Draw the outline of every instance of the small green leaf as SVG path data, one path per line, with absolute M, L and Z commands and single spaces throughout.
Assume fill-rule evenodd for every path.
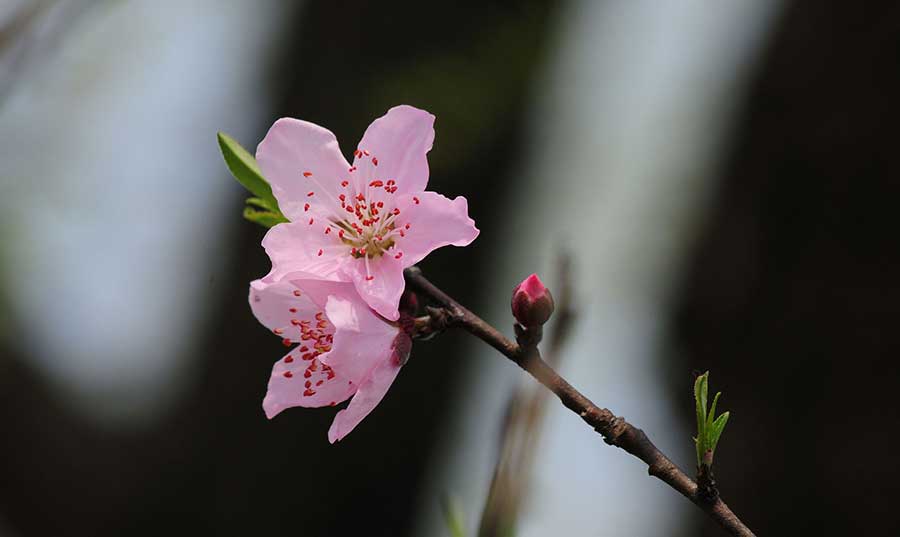
M 701 443 L 705 441 L 707 398 L 707 384 L 708 372 L 698 376 L 695 381 L 694 390 L 697 417 L 698 437 Z
M 221 151 L 227 166 L 236 180 L 265 204 L 265 208 L 273 212 L 278 211 L 278 204 L 272 193 L 270 186 L 264 177 L 254 157 L 232 138 L 224 133 L 218 132 L 218 141 Z
M 709 449 L 715 451 L 718 442 L 731 413 L 725 412 L 717 418 L 713 423 L 710 430 L 709 439 Z
M 267 228 L 270 228 L 280 223 L 289 222 L 282 214 L 269 211 L 259 211 L 247 206 L 243 212 L 243 217 L 249 221 L 260 225 Z
M 707 414 L 706 425 L 706 432 L 710 431 L 715 415 L 718 400 L 721 395 L 721 392 L 717 392 L 714 398 L 709 410 Z
M 246 200 L 247 204 L 272 212 L 281 213 L 277 206 L 273 207 L 267 201 L 260 198 L 255 197 L 251 197 Z

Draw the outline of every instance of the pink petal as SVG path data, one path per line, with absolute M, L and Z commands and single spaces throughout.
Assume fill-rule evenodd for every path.
M 300 341 L 300 332 L 297 323 L 301 320 L 314 320 L 316 315 L 324 312 L 324 308 L 316 304 L 296 287 L 287 281 L 271 284 L 265 283 L 261 280 L 256 280 L 250 283 L 249 302 L 253 313 L 262 325 L 268 328 L 281 339 L 296 342 Z M 334 331 L 331 326 L 329 331 Z
M 333 443 L 342 439 L 348 434 L 379 404 L 397 376 L 401 368 L 401 362 L 391 355 L 379 363 L 371 372 L 367 379 L 360 386 L 347 408 L 338 412 L 328 432 L 329 441 Z
M 308 122 L 290 118 L 282 118 L 275 122 L 257 149 L 256 157 L 263 174 L 268 181 L 283 213 L 292 221 L 300 221 L 311 216 L 306 204 L 311 204 L 314 214 L 321 217 L 334 211 L 335 199 L 341 191 L 341 181 L 348 178 L 349 165 L 340 151 L 336 138 L 329 130 Z
M 425 257 L 433 250 L 448 245 L 465 246 L 471 243 L 479 234 L 474 222 L 468 215 L 467 200 L 461 196 L 452 200 L 434 192 L 422 192 L 401 196 L 397 201 L 397 208 L 400 212 L 395 221 L 397 229 L 405 229 L 403 237 L 395 237 L 396 246 L 393 251 L 402 252 L 401 260 L 404 267 L 411 266 Z
M 386 319 L 394 321 L 399 318 L 398 304 L 405 286 L 403 275 L 403 263 L 395 258 L 392 249 L 380 257 L 368 260 L 368 268 L 365 258 L 350 258 L 341 268 L 342 277 L 352 280 L 360 296 L 369 306 Z
M 358 192 L 362 192 L 371 180 L 396 181 L 398 195 L 409 192 L 416 192 L 424 190 L 428 181 L 429 171 L 426 154 L 432 147 L 434 136 L 433 126 L 435 117 L 428 112 L 406 105 L 402 105 L 390 109 L 386 114 L 371 123 L 359 144 L 354 165 L 358 167 L 355 178 Z
M 317 359 L 303 360 L 300 352 L 295 347 L 274 365 L 263 404 L 263 408 L 267 417 L 271 419 L 285 409 L 295 407 L 315 407 L 332 406 L 344 401 L 356 392 L 357 386 L 335 370 L 329 368 Z M 320 356 L 324 358 L 328 354 Z
M 272 262 L 272 270 L 262 280 L 268 283 L 278 281 L 292 273 L 299 272 L 312 274 L 321 279 L 338 280 L 337 272 L 343 262 L 347 259 L 346 249 L 335 233 L 324 234 L 325 222 L 310 224 L 306 221 L 285 223 L 276 225 L 268 231 L 261 242 Z
M 356 384 L 361 384 L 374 368 L 391 354 L 392 345 L 400 332 L 398 327 L 377 316 L 357 294 L 351 285 L 347 283 L 350 293 L 329 296 L 324 313 L 335 328 L 332 351 L 321 359 Z

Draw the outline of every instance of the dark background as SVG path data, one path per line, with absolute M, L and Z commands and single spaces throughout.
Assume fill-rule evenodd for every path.
M 896 125 L 900 124 L 900 9 L 889 3 L 798 2 L 786 4 L 771 28 L 716 176 L 711 212 L 692 250 L 668 329 L 680 363 L 659 364 L 673 394 L 686 391 L 692 370 L 712 370 L 714 386 L 726 386 L 728 407 L 741 421 L 726 432 L 727 452 L 717 459 L 717 475 L 724 498 L 759 535 L 891 535 L 899 529 L 892 509 L 898 497 L 896 373 L 891 373 L 900 342 L 895 325 L 900 308 L 899 264 L 894 210 L 900 196 Z M 135 432 L 114 431 L 82 418 L 31 369 L 17 344 L 0 346 L 0 517 L 11 536 L 242 535 L 410 536 L 424 477 L 457 377 L 460 336 L 426 344 L 429 358 L 408 369 L 376 412 L 377 426 L 358 428 L 352 441 L 330 446 L 322 440 L 332 417 L 331 410 L 290 412 L 270 423 L 260 417 L 260 385 L 246 379 L 265 379 L 280 346 L 249 314 L 243 289 L 268 268 L 258 227 L 242 223 L 235 248 L 242 253 L 227 278 L 214 281 L 218 318 L 200 333 L 202 379 L 162 424 Z M 421 264 L 430 277 L 462 302 L 479 307 L 479 273 L 491 263 L 493 208 L 514 181 L 509 154 L 519 148 L 531 85 L 543 62 L 561 8 L 558 2 L 481 3 L 477 8 L 416 3 L 310 2 L 301 10 L 303 31 L 293 33 L 271 67 L 276 88 L 274 117 L 293 116 L 328 126 L 340 140 L 355 140 L 371 119 L 395 103 L 410 102 L 440 117 L 440 144 L 430 156 L 432 188 L 450 195 L 465 194 L 483 235 L 469 249 L 441 249 Z M 686 501 L 693 529 L 660 528 L 659 534 L 722 534 Z M 16 333 L 17 316 L 11 311 L 7 333 Z M 682 418 L 689 429 L 692 418 L 686 405 Z

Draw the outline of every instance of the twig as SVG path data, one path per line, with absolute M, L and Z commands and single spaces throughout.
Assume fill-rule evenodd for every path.
M 563 405 L 577 414 L 596 431 L 602 435 L 606 443 L 620 448 L 648 464 L 648 474 L 664 482 L 690 500 L 732 535 L 750 537 L 754 535 L 719 497 L 710 502 L 698 495 L 698 485 L 653 444 L 642 430 L 633 426 L 607 409 L 599 407 L 571 385 L 543 360 L 536 346 L 523 347 L 509 340 L 491 325 L 461 305 L 429 281 L 416 266 L 405 270 L 406 280 L 413 288 L 441 305 L 447 313 L 442 322 L 462 327 L 500 352 L 527 372 L 556 395 Z

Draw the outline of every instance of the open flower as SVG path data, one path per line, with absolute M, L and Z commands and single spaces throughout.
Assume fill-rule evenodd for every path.
M 328 432 L 329 441 L 333 443 L 350 433 L 381 401 L 409 356 L 411 340 L 395 323 L 389 323 L 377 315 L 360 299 L 352 283 L 297 277 L 270 285 L 258 280 L 251 283 L 249 298 L 252 311 L 259 321 L 277 335 L 290 350 L 274 365 L 263 404 L 264 411 L 270 420 L 286 408 L 334 406 L 352 397 L 348 407 L 338 412 Z
M 262 280 L 268 283 L 279 281 L 295 272 L 303 272 L 323 279 L 352 282 L 362 299 L 386 319 L 395 320 L 399 318 L 398 305 L 404 286 L 402 271 L 422 259 L 433 250 L 446 245 L 466 246 L 480 233 L 468 215 L 467 200 L 461 196 L 452 200 L 433 192 L 425 191 L 429 173 L 426 154 L 432 148 L 434 115 L 406 105 L 393 108 L 369 126 L 354 153 L 354 162 L 351 166 L 342 155 L 334 135 L 328 130 L 308 122 L 287 118 L 277 120 L 258 147 L 256 157 L 282 211 L 291 222 L 274 226 L 262 242 L 272 262 L 272 271 Z

